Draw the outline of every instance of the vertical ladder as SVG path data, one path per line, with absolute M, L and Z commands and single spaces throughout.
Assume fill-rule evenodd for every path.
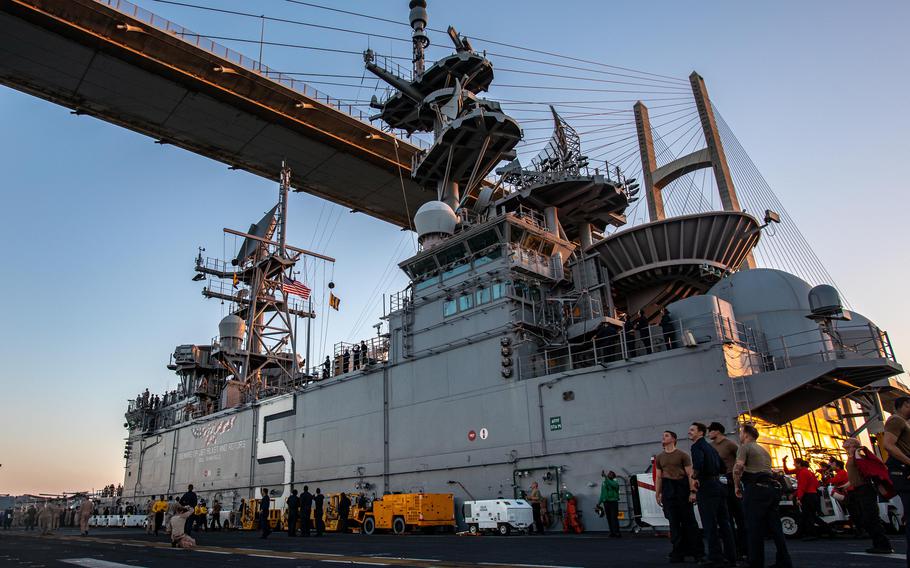
M 413 354 L 413 336 L 414 314 L 415 310 L 414 306 L 413 297 L 408 293 L 403 302 L 404 307 L 402 319 L 402 358 L 410 358 Z
M 749 378 L 755 375 L 751 372 L 746 372 L 746 369 L 742 369 L 736 375 L 730 377 L 733 393 L 734 404 L 737 412 L 737 423 L 742 424 L 752 423 L 753 419 L 751 411 L 751 394 L 749 384 Z M 748 357 L 747 362 L 744 366 L 748 366 L 750 371 L 754 371 L 755 363 L 754 358 L 761 355 L 751 351 Z
M 737 415 L 737 420 L 739 424 L 752 423 L 750 392 L 748 378 L 752 375 L 742 375 L 744 376 L 731 377 L 732 388 Z

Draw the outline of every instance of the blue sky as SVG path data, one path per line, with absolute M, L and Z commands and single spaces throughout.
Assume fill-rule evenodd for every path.
M 201 297 L 199 284 L 190 281 L 197 245 L 219 256 L 223 250 L 222 227 L 245 228 L 275 202 L 275 184 L 118 128 L 6 88 L 0 88 L 0 196 L 0 236 L 6 244 L 0 292 L 5 323 L 0 330 L 0 355 L 4 361 L 2 419 L 7 434 L 0 438 L 0 492 L 77 490 L 121 480 L 124 401 L 147 386 L 157 391 L 172 387 L 174 377 L 164 367 L 175 344 L 210 341 L 224 308 Z M 910 11 L 906 2 L 699 2 L 444 2 L 430 0 L 431 27 L 453 24 L 465 35 L 499 40 L 684 79 L 694 69 L 705 77 L 713 100 L 855 308 L 889 330 L 899 357 L 910 342 L 905 285 L 909 270 L 903 260 L 908 243 L 904 218 L 910 202 L 904 170 L 908 149 L 902 135 L 910 126 L 907 110 L 898 104 L 910 86 L 910 43 L 904 30 Z M 337 257 L 334 278 L 343 309 L 327 321 L 326 343 L 368 335 L 381 310 L 381 294 L 404 288 L 406 280 L 391 266 L 414 250 L 410 237 L 391 226 L 299 193 L 291 198 L 289 242 Z M 408 37 L 407 28 L 350 18 L 277 1 L 258 2 L 198 0 L 203 4 Z M 143 0 L 140 5 L 202 34 L 258 38 L 260 22 Z M 407 44 L 267 23 L 265 40 L 389 52 L 406 56 Z M 263 62 L 277 69 L 361 76 L 359 57 L 266 47 Z M 332 3 L 340 7 L 405 20 L 406 1 Z M 345 97 L 369 98 L 374 80 L 357 87 L 317 86 L 320 90 Z M 557 80 L 501 73 L 496 81 L 565 85 Z M 259 46 L 223 42 L 255 58 Z M 556 91 L 544 94 L 528 89 L 521 97 L 570 97 Z

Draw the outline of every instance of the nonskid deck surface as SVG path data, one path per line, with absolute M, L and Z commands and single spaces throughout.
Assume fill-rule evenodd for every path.
M 88 566 L 97 568 L 194 566 L 251 566 L 325 568 L 342 565 L 358 567 L 377 566 L 460 568 L 587 568 L 657 566 L 666 565 L 667 539 L 651 535 L 628 536 L 617 541 L 595 533 L 575 535 L 461 537 L 449 535 L 326 535 L 321 538 L 289 538 L 285 533 L 274 533 L 265 541 L 252 532 L 213 532 L 197 534 L 199 546 L 193 551 L 171 549 L 166 536 L 153 537 L 140 530 L 98 529 L 81 538 L 74 530 L 59 530 L 54 536 L 40 537 L 37 532 L 0 531 L 0 565 L 39 567 Z M 788 542 L 795 565 L 807 568 L 837 566 L 841 567 L 900 566 L 904 559 L 902 538 L 894 538 L 891 543 L 901 553 L 883 557 L 864 554 L 868 541 L 845 538 L 804 543 L 799 541 Z M 768 543 L 767 554 L 772 557 L 773 547 Z

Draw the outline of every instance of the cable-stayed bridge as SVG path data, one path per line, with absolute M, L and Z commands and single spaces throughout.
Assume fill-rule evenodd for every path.
M 410 180 L 412 160 L 425 143 L 417 138 L 389 130 L 370 120 L 370 101 L 360 97 L 364 85 L 339 81 L 359 77 L 334 68 L 327 73 L 277 71 L 215 41 L 232 42 L 247 50 L 268 45 L 270 49 L 311 50 L 360 56 L 360 51 L 336 45 L 310 46 L 227 33 L 198 34 L 125 0 L 0 0 L 0 83 L 70 108 L 74 114 L 90 115 L 152 137 L 158 143 L 171 144 L 274 180 L 284 159 L 293 170 L 295 188 L 403 227 L 409 227 L 413 213 L 425 202 L 437 197 Z M 663 165 L 705 144 L 693 98 L 685 79 L 615 66 L 488 39 L 472 40 L 489 48 L 499 77 L 494 97 L 522 123 L 524 137 L 517 149 L 520 160 L 534 155 L 549 138 L 549 106 L 557 107 L 562 117 L 577 127 L 592 167 L 620 166 L 630 178 L 643 176 L 632 106 L 636 100 L 646 100 L 652 112 L 656 165 Z M 739 192 L 741 206 L 756 216 L 768 207 L 783 214 L 777 236 L 763 239 L 755 250 L 756 264 L 790 270 L 814 284 L 833 281 L 721 116 L 717 113 L 719 135 L 728 151 L 731 178 Z M 370 31 L 316 24 L 312 20 L 260 15 L 187 2 L 159 2 L 163 5 L 310 29 L 328 29 L 340 35 L 411 43 L 405 34 L 376 32 L 374 26 L 404 26 L 408 23 L 309 2 L 287 1 L 299 7 L 332 12 L 333 17 L 369 19 Z M 706 169 L 673 180 L 663 191 L 667 215 L 682 215 L 719 209 L 715 180 Z M 648 221 L 642 199 L 627 211 L 629 225 Z M 329 84 L 333 92 L 347 92 L 349 96 L 333 97 L 313 87 L 315 83 Z M 396 62 L 410 58 L 390 56 L 383 61 L 401 74 Z M 446 30 L 427 28 L 429 33 L 444 37 Z
M 284 159 L 293 170 L 296 188 L 406 228 L 408 208 L 413 211 L 432 196 L 410 181 L 411 158 L 418 149 L 410 141 L 399 139 L 371 125 L 362 111 L 346 105 L 300 81 L 271 71 L 262 64 L 123 0 L 3 0 L 0 8 L 0 83 L 70 108 L 74 113 L 94 116 L 148 136 L 268 178 L 276 179 Z

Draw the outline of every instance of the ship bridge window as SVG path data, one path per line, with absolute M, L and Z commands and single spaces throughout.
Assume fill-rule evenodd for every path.
M 522 282 L 515 282 L 513 289 L 515 296 L 519 298 L 526 298 L 528 290 L 526 284 Z
M 417 262 L 405 268 L 413 280 L 418 280 L 431 274 L 437 269 L 437 265 L 432 257 L 430 257 Z
M 444 266 L 465 258 L 466 254 L 466 251 L 462 243 L 458 243 L 440 251 L 435 255 L 440 266 Z
M 507 289 L 507 283 L 503 282 L 493 283 L 493 286 L 491 287 L 492 299 L 494 300 L 498 299 L 506 295 Z
M 452 299 L 445 301 L 443 305 L 443 313 L 444 317 L 455 315 L 457 312 L 457 305 L 456 300 Z
M 495 230 L 490 229 L 468 239 L 468 245 L 471 250 L 475 252 L 480 251 L 499 242 L 499 238 Z
M 425 289 L 437 283 L 437 278 L 433 277 L 417 283 L 414 287 L 415 291 L 420 291 Z
M 458 307 L 459 311 L 464 311 L 473 308 L 473 294 L 467 294 L 459 297 Z
M 488 252 L 487 254 L 476 258 L 474 262 L 475 268 L 481 266 L 490 262 L 502 256 L 502 252 L 501 248 L 497 247 Z
M 491 300 L 491 288 L 481 287 L 476 290 L 475 294 L 476 298 L 476 304 L 479 305 L 489 303 Z
M 461 264 L 443 272 L 442 276 L 444 280 L 464 273 L 470 270 L 470 265 L 466 264 Z
M 523 245 L 526 249 L 537 252 L 539 251 L 544 241 L 536 235 L 529 234 L 525 240 Z

